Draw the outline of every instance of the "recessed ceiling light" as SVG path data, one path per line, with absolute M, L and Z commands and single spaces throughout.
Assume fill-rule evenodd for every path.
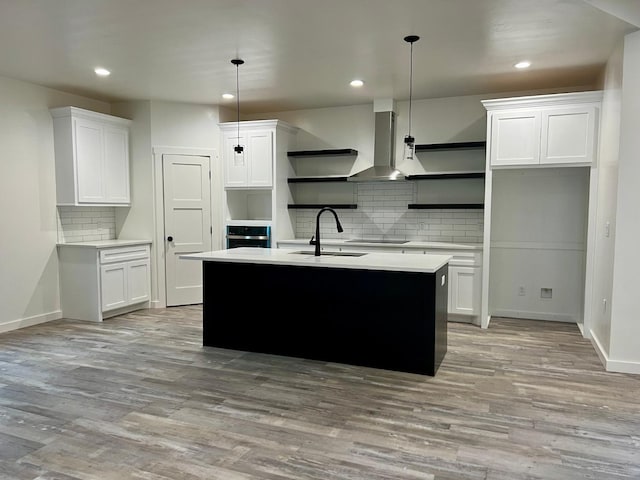
M 524 69 L 530 67 L 531 63 L 528 61 L 522 61 L 515 64 L 514 67 L 520 69 Z
M 106 69 L 101 67 L 98 67 L 94 69 L 94 72 L 99 76 L 105 77 L 110 75 L 111 72 L 110 71 Z
M 224 93 L 223 95 L 222 93 L 222 98 L 225 99 L 232 99 L 236 97 L 232 94 L 228 93 Z
M 355 79 L 350 82 L 350 85 L 353 87 L 362 87 L 364 84 L 365 83 L 361 80 Z

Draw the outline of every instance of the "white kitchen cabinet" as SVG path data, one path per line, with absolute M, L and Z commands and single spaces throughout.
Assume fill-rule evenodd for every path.
M 448 309 L 449 314 L 462 315 L 471 315 L 476 316 L 480 314 L 481 282 L 481 269 L 478 267 L 472 267 L 450 266 L 449 271 L 449 286 Z
M 237 130 L 224 131 L 223 135 L 224 153 L 224 168 L 225 188 L 271 188 L 273 184 L 273 161 L 274 157 L 273 146 L 273 133 L 272 129 L 242 130 L 239 137 Z M 243 148 L 243 152 L 237 153 L 234 149 L 239 143 Z
M 595 157 L 599 110 L 601 95 L 590 92 L 536 96 L 482 101 L 488 112 L 489 161 L 492 168 L 510 167 L 566 166 L 571 165 L 587 166 L 592 164 Z
M 106 205 L 125 206 L 130 204 L 129 164 L 129 132 L 130 120 L 72 107 L 63 107 L 50 110 L 53 119 L 56 173 L 57 205 Z
M 150 300 L 150 247 L 147 241 L 115 241 L 109 241 L 63 244 L 58 245 L 59 256 L 62 308 L 64 317 L 84 320 L 101 321 L 105 318 L 144 307 Z
M 223 200 L 223 220 L 225 225 L 253 225 L 257 222 L 261 225 L 271 225 L 272 238 L 293 236 L 295 217 L 291 215 L 287 207 L 292 197 L 287 180 L 291 175 L 291 167 L 287 154 L 293 144 L 298 129 L 279 119 L 240 122 L 239 134 L 237 122 L 218 123 L 221 134 L 224 185 Z M 234 147 L 239 144 L 244 147 L 240 155 L 234 151 Z

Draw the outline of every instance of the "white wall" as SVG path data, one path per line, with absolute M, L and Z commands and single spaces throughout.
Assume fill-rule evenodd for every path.
M 158 101 L 136 101 L 119 103 L 112 105 L 112 113 L 133 120 L 131 131 L 131 174 L 132 206 L 128 208 L 117 208 L 116 217 L 118 238 L 152 239 L 152 265 L 158 265 L 158 256 L 164 259 L 164 243 L 160 246 L 156 241 L 157 229 L 161 229 L 163 224 L 156 224 L 156 189 L 162 187 L 155 182 L 155 169 L 153 151 L 153 147 L 181 147 L 186 149 L 218 150 L 219 139 L 217 107 L 212 106 Z M 152 267 L 152 306 L 162 305 L 164 297 L 164 273 Z M 212 200 L 212 214 L 214 221 L 214 248 L 220 248 L 221 242 L 221 210 L 220 195 L 215 195 Z M 222 170 L 219 157 L 212 166 L 212 177 L 216 192 L 221 191 L 222 179 Z
M 625 36 L 622 83 L 621 120 L 621 129 L 615 239 L 615 255 L 613 273 L 613 291 L 611 305 L 611 335 L 609 357 L 612 370 L 640 372 L 640 298 L 638 294 L 640 265 L 640 251 L 638 239 L 640 239 L 640 225 L 638 209 L 640 205 L 640 189 L 638 185 L 640 178 L 640 136 L 637 129 L 640 124 L 640 31 Z
M 0 77 L 0 146 L 0 224 L 2 228 L 0 239 L 0 332 L 60 317 L 60 309 L 57 252 L 56 195 L 52 122 L 48 108 L 71 105 L 109 114 L 109 107 L 107 103 L 65 93 L 16 80 Z
M 611 303 L 614 257 L 614 243 L 616 227 L 616 215 L 620 129 L 620 122 L 622 83 L 623 42 L 620 42 L 608 60 L 603 77 L 603 96 L 600 127 L 599 152 L 597 168 L 598 182 L 596 206 L 593 283 L 591 313 L 591 336 L 600 344 L 606 356 L 609 352 L 611 317 Z M 607 236 L 607 223 L 609 232 Z
M 584 297 L 583 293 L 589 182 L 589 168 L 546 168 L 537 169 L 495 170 L 493 174 L 489 303 L 489 311 L 492 316 L 505 316 L 509 317 L 577 322 L 582 318 Z M 552 288 L 552 298 L 541 298 L 541 288 Z M 519 291 L 520 287 L 524 287 L 524 296 Z

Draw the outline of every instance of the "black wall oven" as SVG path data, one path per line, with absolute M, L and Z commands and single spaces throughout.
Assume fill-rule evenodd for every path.
M 271 248 L 271 226 L 246 226 L 228 225 L 226 228 L 226 247 L 227 249 L 239 247 L 254 247 Z

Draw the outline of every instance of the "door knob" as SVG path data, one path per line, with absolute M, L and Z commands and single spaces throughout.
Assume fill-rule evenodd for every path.
M 172 236 L 168 236 L 167 239 L 167 241 L 171 242 L 173 241 L 173 237 Z

